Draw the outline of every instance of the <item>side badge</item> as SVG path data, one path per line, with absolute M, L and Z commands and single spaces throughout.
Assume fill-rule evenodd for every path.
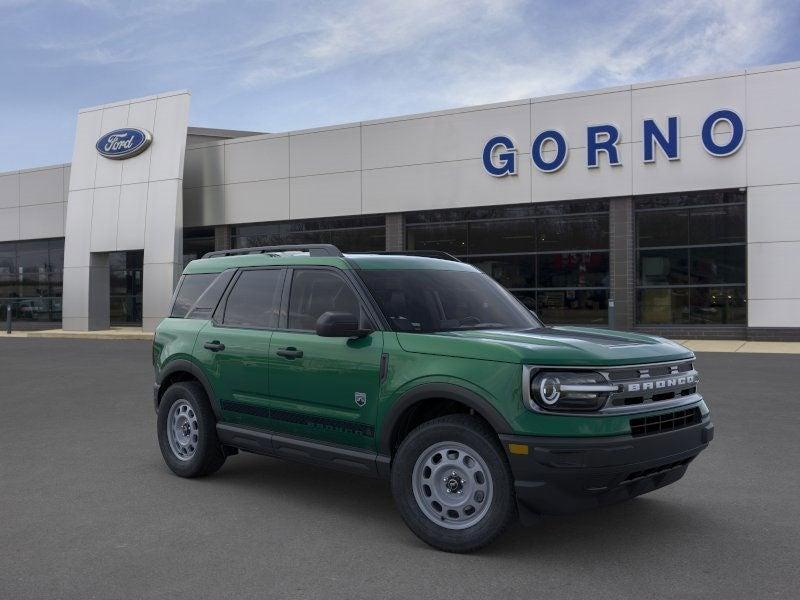
M 366 394 L 362 392 L 355 392 L 354 398 L 355 404 L 359 407 L 364 407 L 366 404 L 367 399 L 366 398 Z

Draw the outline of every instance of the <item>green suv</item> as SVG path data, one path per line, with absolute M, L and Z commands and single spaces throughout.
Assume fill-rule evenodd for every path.
M 677 481 L 714 436 L 708 408 L 698 392 L 693 353 L 676 343 L 652 336 L 576 327 L 548 327 L 488 275 L 444 253 L 403 253 L 345 254 L 329 244 L 254 248 L 210 253 L 186 266 L 175 294 L 171 314 L 156 329 L 153 348 L 158 439 L 165 462 L 178 476 L 193 477 L 214 473 L 230 455 L 246 451 L 389 479 L 399 512 L 412 531 L 428 544 L 445 551 L 466 552 L 487 545 L 519 517 L 525 522 L 543 514 L 562 514 L 628 499 Z

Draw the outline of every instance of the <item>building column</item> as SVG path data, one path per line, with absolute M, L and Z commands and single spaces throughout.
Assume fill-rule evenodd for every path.
M 609 298 L 609 325 L 612 329 L 623 330 L 633 329 L 635 322 L 635 265 L 633 200 L 629 197 L 611 199 L 610 203 L 609 226 L 609 244 L 610 248 L 609 265 L 610 269 Z
M 228 250 L 232 248 L 231 243 L 231 227 L 228 225 L 218 225 L 214 227 L 215 247 L 215 251 Z
M 401 251 L 405 250 L 405 222 L 403 213 L 386 214 L 385 220 L 386 234 L 386 251 Z
M 85 331 L 110 329 L 110 280 L 109 257 L 107 253 L 89 253 L 83 264 L 65 264 L 63 276 L 62 325 L 63 329 Z

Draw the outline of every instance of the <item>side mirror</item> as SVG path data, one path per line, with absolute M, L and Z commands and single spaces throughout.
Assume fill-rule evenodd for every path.
M 322 314 L 318 319 L 316 323 L 316 334 L 323 337 L 338 337 L 359 338 L 370 334 L 374 330 L 360 328 L 359 320 L 357 316 L 349 313 L 337 312 L 333 312 L 329 311 Z

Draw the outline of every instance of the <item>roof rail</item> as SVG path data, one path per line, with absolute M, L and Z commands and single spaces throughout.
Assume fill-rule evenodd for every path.
M 202 256 L 203 259 L 253 254 L 266 254 L 284 252 L 308 252 L 310 256 L 317 257 L 325 256 L 334 257 L 343 257 L 342 252 L 335 246 L 331 244 L 302 244 L 298 245 L 262 246 L 209 252 Z
M 419 251 L 387 251 L 365 252 L 352 253 L 355 254 L 366 254 L 389 255 L 412 256 L 416 256 L 446 260 L 458 262 L 462 262 L 460 259 L 446 252 L 434 250 L 427 251 L 421 250 Z

